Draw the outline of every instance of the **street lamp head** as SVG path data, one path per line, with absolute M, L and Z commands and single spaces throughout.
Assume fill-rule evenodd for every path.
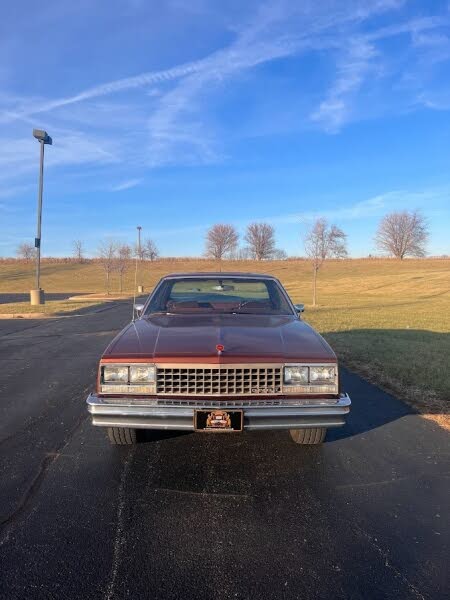
M 35 129 L 33 129 L 33 135 L 37 140 L 46 144 L 52 145 L 52 139 L 45 130 Z

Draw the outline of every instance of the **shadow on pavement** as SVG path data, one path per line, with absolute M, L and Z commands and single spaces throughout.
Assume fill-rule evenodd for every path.
M 28 293 L 0 293 L 0 304 L 28 302 L 30 299 L 29 291 Z M 83 294 L 83 292 L 64 292 L 56 293 L 46 292 L 45 295 L 46 300 L 51 301 L 61 301 L 69 298 L 70 297 Z

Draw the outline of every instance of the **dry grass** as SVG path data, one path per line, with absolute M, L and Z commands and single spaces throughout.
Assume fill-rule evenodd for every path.
M 309 307 L 311 296 L 311 269 L 307 262 L 299 260 L 266 262 L 244 261 L 223 261 L 222 270 L 241 271 L 254 271 L 273 274 L 280 278 L 294 302 L 304 302 L 306 306 L 305 318 L 330 341 L 344 364 L 409 402 L 422 412 L 433 415 L 443 424 L 449 424 L 448 409 L 450 402 L 450 371 L 448 364 L 450 353 L 450 260 L 353 260 L 328 262 L 319 273 L 318 292 L 319 307 Z M 43 287 L 49 292 L 91 293 L 104 291 L 104 276 L 98 262 L 81 264 L 53 263 L 43 265 L 42 274 Z M 172 272 L 210 271 L 218 269 L 215 261 L 179 259 L 140 263 L 138 281 L 148 292 L 162 275 Z M 26 292 L 33 287 L 33 264 L 0 263 L 0 292 Z M 124 279 L 124 292 L 131 293 L 133 289 L 134 272 L 131 267 Z M 118 281 L 113 276 L 111 288 L 113 292 L 118 292 Z

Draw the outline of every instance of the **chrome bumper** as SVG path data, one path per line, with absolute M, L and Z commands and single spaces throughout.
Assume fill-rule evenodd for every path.
M 180 399 L 180 405 L 166 405 L 161 398 L 155 403 L 129 398 L 105 398 L 92 394 L 87 398 L 88 410 L 92 416 L 92 424 L 96 426 L 175 430 L 194 430 L 194 410 L 210 410 L 215 407 L 203 406 L 199 402 L 194 406 L 181 405 L 186 398 Z M 269 429 L 288 429 L 318 427 L 337 427 L 345 424 L 345 417 L 350 410 L 351 400 L 347 394 L 341 394 L 339 399 L 335 400 L 318 398 L 306 400 L 298 399 L 290 399 L 290 403 L 264 406 L 257 406 L 239 405 L 226 407 L 219 406 L 225 410 L 237 410 L 242 409 L 244 413 L 244 429 L 252 430 Z

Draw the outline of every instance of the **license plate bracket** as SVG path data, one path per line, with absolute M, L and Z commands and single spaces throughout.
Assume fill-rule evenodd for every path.
M 234 432 L 243 432 L 243 410 L 230 410 L 232 411 L 217 409 L 203 409 L 194 411 L 194 430 L 201 432 L 212 432 L 216 433 L 221 432 L 225 433 Z

